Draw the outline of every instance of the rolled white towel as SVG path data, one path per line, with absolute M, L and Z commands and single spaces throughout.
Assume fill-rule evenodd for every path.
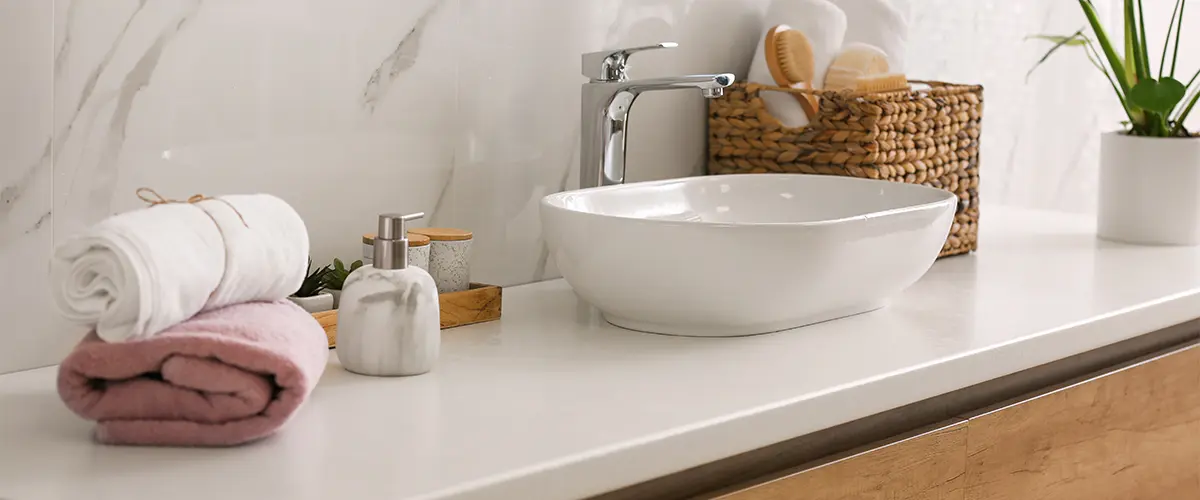
M 149 337 L 202 311 L 242 302 L 280 300 L 298 289 L 307 271 L 309 240 L 303 220 L 286 202 L 269 194 L 227 196 L 193 203 L 168 203 L 112 216 L 56 247 L 51 266 L 52 292 L 62 315 L 75 322 L 95 327 L 100 339 L 115 342 Z
M 783 24 L 801 32 L 807 37 L 813 49 L 814 71 L 814 88 L 824 82 L 827 69 L 840 50 L 847 27 L 846 15 L 828 0 L 774 0 L 766 10 L 758 48 L 748 74 L 748 81 L 774 86 L 765 58 L 764 42 L 767 31 L 774 26 Z M 767 111 L 781 121 L 785 126 L 796 127 L 807 125 L 809 120 L 794 97 L 780 92 L 763 92 L 761 96 Z
M 908 25 L 904 15 L 898 7 L 891 0 L 830 0 L 845 13 L 848 23 L 845 35 L 845 43 L 863 43 L 880 48 L 887 56 L 890 71 L 894 73 L 904 73 Z
M 814 66 L 814 81 L 818 87 L 825 79 L 825 73 L 835 57 L 840 52 L 848 27 L 846 14 L 839 8 L 828 0 L 775 0 L 768 8 L 764 18 L 769 25 L 786 24 L 792 28 L 801 31 L 809 40 L 813 48 Z
M 810 121 L 801 104 L 792 96 L 781 92 L 767 91 L 760 94 L 767 112 L 788 127 L 800 127 L 808 125 Z M 770 27 L 764 29 L 759 38 L 757 48 L 747 76 L 748 81 L 771 86 L 777 85 L 770 72 L 765 53 L 765 41 L 767 33 Z

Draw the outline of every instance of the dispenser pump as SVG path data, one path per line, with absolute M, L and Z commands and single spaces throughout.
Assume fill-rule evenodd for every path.
M 424 212 L 405 215 L 397 214 L 380 214 L 378 224 L 378 229 L 374 244 L 373 266 L 377 269 L 405 269 L 408 264 L 407 256 L 408 252 L 408 244 L 406 222 L 424 218 Z

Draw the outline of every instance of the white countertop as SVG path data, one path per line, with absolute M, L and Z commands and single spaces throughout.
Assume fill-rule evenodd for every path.
M 983 215 L 982 252 L 944 260 L 888 307 L 872 313 L 770 335 L 731 339 L 692 339 L 627 332 L 607 325 L 560 280 L 506 289 L 503 321 L 445 331 L 442 362 L 432 374 L 408 379 L 379 379 L 348 374 L 333 360 L 309 403 L 279 435 L 254 445 L 231 449 L 164 449 L 103 447 L 89 442 L 90 425 L 69 413 L 56 397 L 52 367 L 0 376 L 0 498 L 19 500 L 64 499 L 229 499 L 568 498 L 600 493 L 795 437 L 1200 317 L 1200 249 L 1139 247 L 1096 241 L 1090 217 L 989 208 Z

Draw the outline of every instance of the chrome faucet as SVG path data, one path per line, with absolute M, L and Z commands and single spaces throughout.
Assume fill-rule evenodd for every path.
M 626 72 L 628 59 L 632 54 L 647 50 L 673 48 L 679 46 L 671 41 L 654 45 L 584 54 L 582 58 L 582 73 L 591 80 L 582 85 L 581 121 L 580 187 L 585 188 L 623 183 L 625 178 L 626 132 L 629 111 L 634 101 L 641 93 L 651 91 L 696 88 L 707 98 L 722 97 L 724 89 L 733 83 L 734 75 L 730 73 L 671 77 L 630 81 Z

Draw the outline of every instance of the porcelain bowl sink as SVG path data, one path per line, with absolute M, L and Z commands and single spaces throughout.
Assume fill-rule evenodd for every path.
M 930 268 L 947 237 L 957 206 L 957 196 L 942 190 L 917 185 L 834 176 L 782 174 L 748 174 L 686 178 L 585 189 L 549 195 L 541 201 L 541 217 L 548 245 L 559 270 L 580 297 L 597 307 L 609 323 L 632 330 L 687 336 L 738 336 L 774 332 L 874 310 L 915 282 Z

